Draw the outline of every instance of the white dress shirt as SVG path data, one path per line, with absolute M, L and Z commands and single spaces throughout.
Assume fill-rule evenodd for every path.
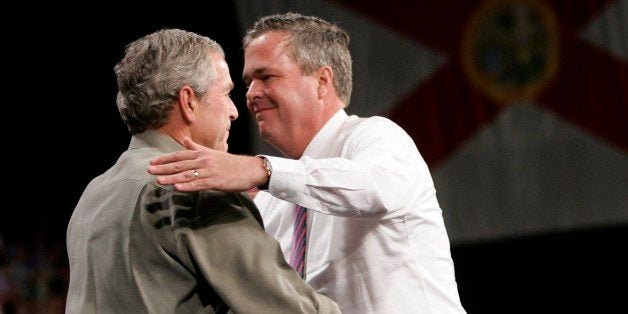
M 268 193 L 260 192 L 254 200 L 263 217 L 267 232 L 278 239 L 285 257 L 289 259 L 293 228 L 292 222 L 294 203 L 308 208 L 308 221 L 306 281 L 318 291 L 336 301 L 344 313 L 465 313 L 459 299 L 448 237 L 429 170 L 411 138 L 395 123 L 383 117 L 360 118 L 348 115 L 341 109 L 314 137 L 299 160 L 267 156 L 273 167 Z

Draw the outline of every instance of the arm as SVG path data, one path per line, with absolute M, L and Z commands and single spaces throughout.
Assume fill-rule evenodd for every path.
M 273 167 L 273 174 L 271 178 L 269 192 L 274 196 L 289 202 L 296 203 L 317 211 L 338 216 L 377 219 L 398 215 L 400 211 L 434 193 L 433 183 L 427 167 L 410 137 L 400 128 L 387 120 L 381 118 L 361 125 L 347 136 L 343 143 L 339 157 L 316 159 L 305 157 L 297 160 L 269 157 Z
M 244 196 L 210 191 L 193 194 L 176 193 L 169 199 L 176 210 L 170 211 L 173 235 L 168 242 L 175 240 L 176 255 L 186 268 L 193 272 L 200 282 L 205 281 L 235 313 L 339 313 L 337 305 L 326 297 L 314 292 L 285 261 L 277 242 L 264 231 L 252 214 L 256 210 Z
M 186 137 L 183 142 L 187 149 L 153 158 L 147 172 L 158 176 L 158 183 L 165 185 L 174 184 L 176 189 L 180 191 L 192 191 L 213 190 L 229 192 L 241 192 L 250 190 L 268 183 L 269 177 L 262 158 L 231 154 L 223 151 L 211 149 L 193 142 L 190 138 Z M 198 176 L 194 176 L 194 170 L 198 172 Z
M 273 167 L 273 173 L 270 179 L 269 192 L 276 197 L 323 213 L 346 217 L 379 218 L 391 215 L 422 198 L 435 193 L 429 171 L 412 140 L 401 128 L 387 120 L 379 118 L 360 125 L 345 139 L 340 157 L 313 159 L 306 156 L 298 160 L 274 157 L 268 157 Z M 177 189 L 186 190 L 238 188 L 243 191 L 253 186 L 264 184 L 265 171 L 260 158 L 234 155 L 209 149 L 193 143 L 185 143 L 189 150 L 159 157 L 153 160 L 148 172 L 167 175 L 159 178 L 161 184 L 175 184 Z M 191 169 L 199 169 L 201 179 L 191 180 Z

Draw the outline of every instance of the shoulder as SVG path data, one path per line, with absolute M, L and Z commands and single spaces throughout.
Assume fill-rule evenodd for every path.
M 398 137 L 408 137 L 408 135 L 398 124 L 387 118 L 379 116 L 363 117 L 358 117 L 353 115 L 348 117 L 348 118 L 343 125 L 342 130 L 349 138 L 366 136 L 378 138 L 386 138 L 391 136 Z
M 156 203 L 166 204 L 175 210 L 170 211 L 173 227 L 178 228 L 188 228 L 196 229 L 216 225 L 225 224 L 229 225 L 239 221 L 254 225 L 258 224 L 256 219 L 259 214 L 255 206 L 246 196 L 236 193 L 230 193 L 215 191 L 183 192 L 172 191 L 166 194 L 167 199 L 159 201 Z M 158 193 L 163 190 L 157 187 L 152 190 Z

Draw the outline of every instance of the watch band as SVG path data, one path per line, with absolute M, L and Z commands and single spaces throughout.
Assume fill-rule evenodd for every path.
M 263 162 L 263 165 L 264 169 L 267 173 L 268 179 L 264 185 L 258 186 L 258 189 L 263 190 L 268 190 L 271 176 L 272 174 L 272 165 L 266 156 L 258 155 L 255 157 L 261 158 Z

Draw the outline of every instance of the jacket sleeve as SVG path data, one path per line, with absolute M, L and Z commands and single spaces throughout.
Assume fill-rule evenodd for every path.
M 194 199 L 175 206 L 176 210 L 171 213 L 174 236 L 180 256 L 189 256 L 190 269 L 197 269 L 199 277 L 203 277 L 234 313 L 340 313 L 336 303 L 325 296 L 318 294 L 300 278 L 298 274 L 288 265 L 283 256 L 277 241 L 265 232 L 255 217 L 257 210 L 247 197 L 238 194 L 214 192 L 193 193 Z

